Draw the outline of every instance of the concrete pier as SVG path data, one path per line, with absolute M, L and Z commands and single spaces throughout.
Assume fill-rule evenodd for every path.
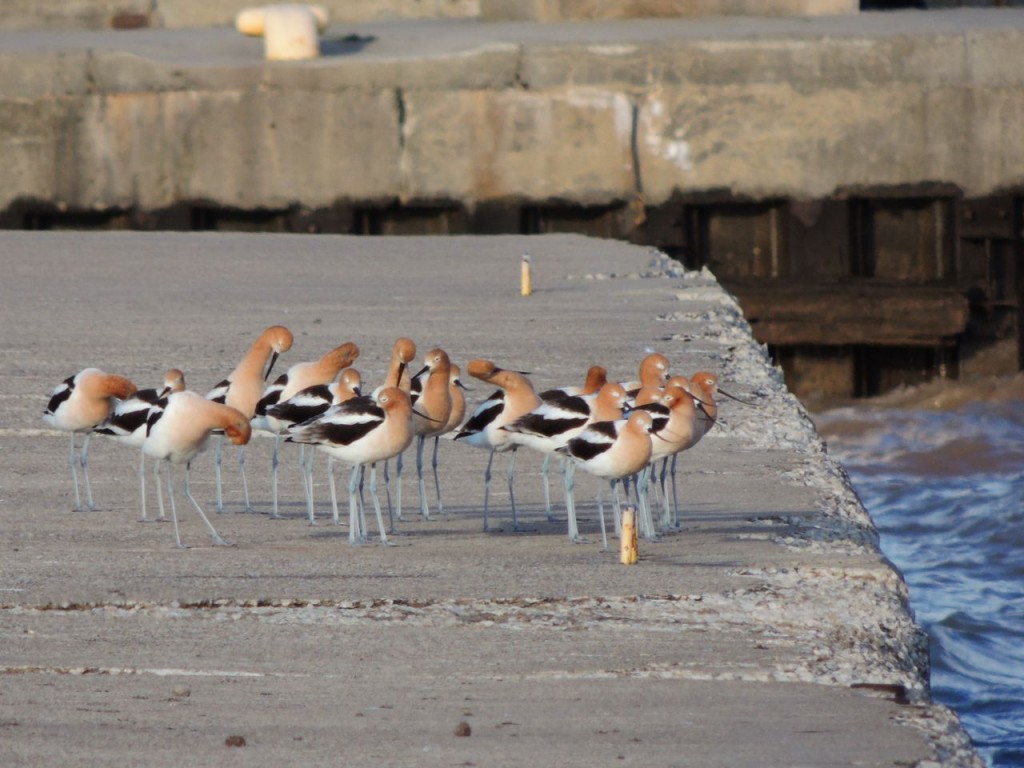
M 1 319 L 0 527 L 4 551 L 0 564 L 0 762 L 4 765 L 190 764 L 549 765 L 981 765 L 955 715 L 929 699 L 927 642 L 912 617 L 904 582 L 879 550 L 871 521 L 731 299 L 707 273 L 688 272 L 651 249 L 573 236 L 473 238 L 368 238 L 226 234 L 0 233 Z M 640 563 L 628 567 L 600 548 L 593 481 L 579 474 L 576 492 L 585 544 L 570 544 L 561 515 L 551 523 L 542 512 L 538 455 L 521 454 L 515 488 L 528 531 L 512 532 L 500 456 L 492 489 L 493 531 L 480 532 L 485 452 L 447 440 L 440 445 L 446 514 L 426 523 L 418 517 L 412 455 L 404 466 L 405 512 L 394 546 L 349 547 L 346 528 L 330 525 L 323 464 L 315 472 L 319 525 L 308 526 L 293 451 L 281 461 L 285 521 L 243 512 L 233 451 L 226 458 L 228 514 L 213 514 L 212 456 L 197 459 L 192 489 L 232 548 L 211 547 L 194 512 L 177 496 L 187 550 L 175 549 L 169 524 L 139 523 L 136 452 L 96 439 L 89 454 L 97 511 L 72 513 L 66 437 L 39 420 L 53 386 L 82 367 L 98 366 L 152 387 L 170 365 L 183 368 L 189 387 L 203 393 L 230 371 L 260 329 L 287 324 L 297 341 L 279 366 L 312 359 L 347 339 L 363 349 L 357 366 L 371 387 L 382 378 L 394 337 L 408 334 L 425 350 L 440 344 L 460 363 L 482 356 L 530 373 L 538 388 L 575 383 L 594 362 L 625 380 L 648 349 L 663 351 L 677 372 L 716 371 L 728 391 L 757 403 L 756 408 L 724 400 L 719 423 L 680 463 L 684 530 L 640 543 Z M 257 510 L 269 510 L 270 440 L 256 438 L 246 454 Z M 532 256 L 534 294 L 519 296 L 519 264 L 524 252 Z M 490 393 L 482 383 L 468 380 L 473 404 Z
M 691 18 L 552 23 L 443 19 L 334 25 L 326 31 L 316 62 L 264 62 L 261 41 L 243 38 L 231 28 L 115 30 L 26 29 L 0 32 L 0 63 L 7 75 L 0 84 L 0 160 L 6 169 L 0 211 L 18 202 L 44 201 L 75 210 L 158 209 L 193 200 L 250 210 L 386 202 L 479 205 L 492 201 L 554 201 L 586 206 L 636 201 L 635 216 L 680 194 L 715 193 L 754 199 L 815 199 L 912 187 L 980 197 L 1018 188 L 1024 181 L 1024 149 L 1012 139 L 1024 107 L 1017 53 L 1024 45 L 1024 9 L 859 14 L 810 18 Z

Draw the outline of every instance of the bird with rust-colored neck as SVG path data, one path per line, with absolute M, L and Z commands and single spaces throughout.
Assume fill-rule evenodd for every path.
M 424 520 L 430 519 L 423 473 L 423 453 L 427 437 L 435 437 L 435 445 L 433 469 L 439 514 L 443 511 L 437 465 L 437 438 L 445 431 L 451 415 L 453 404 L 450 382 L 451 378 L 451 363 L 447 352 L 436 347 L 425 355 L 424 366 L 411 378 L 411 402 L 415 409 L 414 417 L 414 432 L 416 436 L 416 461 L 421 514 Z
M 87 368 L 66 379 L 53 390 L 43 416 L 44 421 L 52 426 L 70 433 L 69 463 L 72 473 L 75 497 L 75 511 L 82 511 L 77 469 L 80 465 L 83 471 L 87 505 L 90 510 L 95 508 L 88 471 L 88 445 L 91 432 L 109 417 L 114 407 L 115 399 L 126 399 L 137 391 L 137 386 L 124 376 L 106 373 L 98 368 Z M 81 432 L 86 434 L 80 450 L 76 449 L 76 435 Z
M 118 399 L 109 417 L 93 431 L 99 434 L 104 435 L 139 449 L 139 457 L 138 474 L 140 483 L 141 521 L 148 522 L 146 499 L 145 468 L 145 454 L 142 449 L 147 433 L 147 422 L 153 408 L 162 408 L 162 401 L 169 393 L 184 391 L 185 387 L 184 375 L 180 369 L 170 369 L 165 373 L 162 387 L 142 389 L 125 399 Z M 158 521 L 164 521 L 162 505 Z M 158 485 L 158 499 L 162 499 L 162 493 Z
M 205 524 L 215 546 L 229 546 L 212 525 L 190 491 L 190 476 L 191 462 L 206 446 L 212 433 L 216 431 L 235 445 L 244 446 L 249 442 L 251 435 L 250 417 L 230 406 L 214 402 L 188 390 L 169 394 L 163 401 L 160 408 L 151 410 L 147 425 L 147 436 L 143 445 L 144 454 L 161 461 L 157 470 L 159 486 L 159 467 L 163 464 L 185 464 L 184 492 Z M 177 547 L 183 548 L 177 521 L 173 492 L 172 477 L 168 486 Z
M 351 342 L 347 342 L 325 353 L 318 361 L 296 363 L 266 388 L 256 406 L 252 424 L 255 429 L 269 432 L 274 435 L 272 458 L 272 518 L 280 520 L 278 497 L 278 455 L 280 439 L 288 425 L 268 414 L 268 409 L 279 402 L 284 401 L 306 388 L 321 385 L 326 385 L 335 380 L 341 371 L 350 367 L 359 356 L 359 347 Z
M 251 420 L 264 388 L 264 383 L 269 376 L 279 355 L 289 350 L 293 343 L 293 334 L 284 326 L 271 326 L 261 333 L 229 376 L 216 385 L 206 396 L 211 401 L 232 406 Z M 222 475 L 222 439 L 215 446 L 215 467 L 217 502 L 217 512 L 224 513 Z M 245 468 L 244 444 L 239 450 L 239 463 L 242 479 L 246 512 L 251 511 Z
M 617 487 L 618 481 L 622 480 L 629 498 L 628 478 L 642 470 L 650 460 L 652 449 L 651 431 L 653 426 L 651 414 L 643 410 L 635 410 L 625 419 L 592 423 L 579 435 L 557 450 L 570 458 L 573 466 L 578 466 L 588 473 L 609 480 L 612 487 L 616 532 L 621 531 L 621 511 Z M 565 474 L 565 488 L 567 504 L 574 508 L 574 472 L 568 470 Z M 601 495 L 599 489 L 598 502 L 603 544 L 607 550 L 607 539 Z
M 363 543 L 366 534 L 359 511 L 358 482 L 363 465 L 371 465 L 370 489 L 375 509 L 381 543 L 388 544 L 377 490 L 375 465 L 401 453 L 411 444 L 413 436 L 412 408 L 407 394 L 397 387 L 382 387 L 372 396 L 357 397 L 332 407 L 317 419 L 289 428 L 289 441 L 310 444 L 337 460 L 354 466 L 349 483 L 350 529 L 349 534 L 350 544 Z M 333 462 L 329 474 L 335 521 L 338 515 L 333 467 Z
M 528 378 L 523 373 L 501 368 L 490 360 L 474 359 L 467 366 L 469 375 L 499 388 L 476 408 L 473 414 L 454 438 L 491 451 L 485 472 L 484 505 L 484 530 L 488 531 L 489 490 L 494 453 L 512 451 L 512 457 L 509 462 L 507 478 L 513 518 L 513 530 L 519 530 L 513 483 L 516 449 L 518 445 L 513 439 L 512 434 L 502 428 L 538 407 L 541 402 Z

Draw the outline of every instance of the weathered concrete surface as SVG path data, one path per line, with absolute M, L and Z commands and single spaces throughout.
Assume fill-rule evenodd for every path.
M 622 761 L 646 765 L 980 765 L 953 713 L 927 701 L 927 646 L 908 609 L 905 584 L 878 551 L 874 526 L 750 333 L 734 301 L 711 280 L 641 248 L 577 237 L 356 238 L 240 235 L 1 233 L 0 390 L 5 417 L 0 434 L 0 731 L 0 764 L 220 764 L 233 758 L 254 765 L 358 763 L 397 765 L 598 765 Z M 406 463 L 404 533 L 393 546 L 349 547 L 345 529 L 329 524 L 322 465 L 315 476 L 321 524 L 308 527 L 292 452 L 282 455 L 283 522 L 242 512 L 232 452 L 227 453 L 228 514 L 212 515 L 212 458 L 197 459 L 193 489 L 234 549 L 209 547 L 197 517 L 178 496 L 184 539 L 195 548 L 177 551 L 168 524 L 139 524 L 134 450 L 96 440 L 89 455 L 98 511 L 71 513 L 65 437 L 39 420 L 53 385 L 92 364 L 152 385 L 169 365 L 183 368 L 190 386 L 203 393 L 227 373 L 262 327 L 283 321 L 297 337 L 281 365 L 314 358 L 346 339 L 361 345 L 358 367 L 371 387 L 382 378 L 394 337 L 410 334 L 424 350 L 440 343 L 461 363 L 480 355 L 531 373 L 537 387 L 574 383 L 596 361 L 624 380 L 648 348 L 663 350 L 677 371 L 716 370 L 728 389 L 761 405 L 723 404 L 719 426 L 681 461 L 684 530 L 641 545 L 641 563 L 626 568 L 600 549 L 592 479 L 578 475 L 577 493 L 586 545 L 569 544 L 563 519 L 545 520 L 537 455 L 518 458 L 517 497 L 530 532 L 512 532 L 500 457 L 492 490 L 495 531 L 480 533 L 484 451 L 442 440 L 441 471 L 447 514 L 428 523 L 418 519 L 411 454 Z M 256 438 L 247 451 L 252 493 L 261 511 L 268 507 L 270 440 Z M 518 296 L 519 256 L 533 255 L 536 293 Z M 240 753 L 223 744 L 232 734 L 246 737 Z M 452 735 L 462 719 L 472 725 L 469 739 Z M 490 392 L 470 379 L 472 403 Z
M 29 31 L 0 33 L 0 159 L 6 172 L 0 208 L 31 198 L 80 209 L 152 209 L 195 200 L 242 208 L 325 207 L 339 202 L 448 201 L 470 205 L 487 201 L 527 200 L 598 204 L 631 200 L 660 204 L 677 192 L 725 191 L 754 198 L 816 198 L 927 181 L 977 197 L 1024 185 L 1024 144 L 1007 140 L 1024 119 L 1024 73 L 1015 63 L 1024 43 L 1024 9 L 862 14 L 848 18 L 649 20 L 558 24 L 439 21 L 333 26 L 324 38 L 325 57 L 312 63 L 266 63 L 259 42 L 225 29 L 116 31 Z
M 486 20 L 513 20 L 556 21 L 578 19 L 608 19 L 706 15 L 784 15 L 807 16 L 857 13 L 859 0 L 321 0 L 317 4 L 327 8 L 335 22 L 344 23 L 405 19 L 450 18 L 478 18 Z M 219 0 L 213 3 L 202 0 L 5 0 L 4 11 L 0 16 L 0 29 L 21 29 L 51 26 L 92 29 L 149 27 L 188 28 L 231 25 L 237 12 L 257 4 L 249 0 Z

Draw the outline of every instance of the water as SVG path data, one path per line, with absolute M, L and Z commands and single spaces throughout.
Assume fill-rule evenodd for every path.
M 930 637 L 933 697 L 956 710 L 983 757 L 993 766 L 1024 766 L 1024 400 L 971 401 L 946 410 L 901 407 L 855 406 L 827 411 L 815 419 L 832 455 L 845 465 L 856 489 L 879 529 L 883 551 L 902 571 L 910 587 L 913 610 Z

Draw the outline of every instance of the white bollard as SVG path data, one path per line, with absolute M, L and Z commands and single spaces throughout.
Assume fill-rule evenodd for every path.
M 329 16 L 324 6 L 297 4 L 279 4 L 241 10 L 236 17 L 235 23 L 237 31 L 250 36 L 263 36 L 265 59 L 273 61 L 305 60 L 320 57 L 319 34 L 326 28 Z

